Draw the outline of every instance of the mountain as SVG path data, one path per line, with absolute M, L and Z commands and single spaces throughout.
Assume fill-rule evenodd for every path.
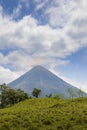
M 52 93 L 52 95 L 54 95 L 58 93 L 62 95 L 64 96 L 62 97 L 68 97 L 70 96 L 68 90 L 70 87 L 74 92 L 78 92 L 76 91 L 80 90 L 75 87 L 71 85 L 55 75 L 51 72 L 43 67 L 38 65 L 39 66 L 36 66 L 26 73 L 14 81 L 8 84 L 8 86 L 15 88 L 19 88 L 23 90 L 29 94 L 30 95 L 31 95 L 34 88 L 38 88 L 41 89 L 41 97 L 43 97 L 48 94 Z

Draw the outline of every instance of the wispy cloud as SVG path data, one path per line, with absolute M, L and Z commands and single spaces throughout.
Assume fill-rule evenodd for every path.
M 29 8 L 30 6 L 30 0 L 19 0 L 19 4 L 20 3 L 24 5 L 25 5 L 26 8 Z
M 13 10 L 12 17 L 14 18 L 18 18 L 19 17 L 21 13 L 22 5 L 19 3 L 17 7 Z

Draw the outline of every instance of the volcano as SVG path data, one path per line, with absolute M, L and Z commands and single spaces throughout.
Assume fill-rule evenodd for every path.
M 42 89 L 41 90 L 41 97 L 45 97 L 45 95 L 53 94 L 51 95 L 59 94 L 63 96 L 65 98 L 70 97 L 70 95 L 68 91 L 69 88 L 73 90 L 76 93 L 79 89 L 71 85 L 60 78 L 58 77 L 54 74 L 45 68 L 39 65 L 37 66 L 36 66 L 26 73 L 17 79 L 8 84 L 8 86 L 12 87 L 13 88 L 19 88 L 23 90 L 29 94 L 30 95 L 32 95 L 32 92 L 34 88 Z

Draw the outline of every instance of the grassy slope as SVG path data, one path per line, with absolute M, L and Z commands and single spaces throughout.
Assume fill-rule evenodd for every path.
M 30 99 L 19 103 L 14 106 L 13 106 L 9 108 L 1 109 L 0 112 L 0 130 L 87 130 L 87 98 L 79 99 L 74 99 L 74 101 L 68 100 L 59 101 L 55 99 L 49 98 L 38 99 L 40 98 L 36 99 Z

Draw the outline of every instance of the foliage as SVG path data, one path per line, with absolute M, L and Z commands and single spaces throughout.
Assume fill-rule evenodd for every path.
M 79 96 L 79 98 L 84 96 L 84 92 L 80 89 L 77 91 L 77 93 Z
M 46 97 L 51 98 L 52 98 L 52 93 L 51 93 L 47 95 L 46 96 Z
M 9 87 L 4 83 L 0 85 L 0 90 L 3 91 Z
M 75 96 L 76 98 L 76 95 L 73 89 L 69 88 L 68 91 L 68 92 L 72 99 L 72 101 Z
M 21 101 L 25 99 L 29 99 L 28 98 L 27 92 L 26 94 L 23 90 L 19 89 L 13 89 L 9 87 L 5 84 L 1 84 L 3 85 L 0 85 L 1 94 L 0 95 L 0 99 L 1 107 L 5 107 L 10 106 Z
M 62 96 L 60 94 L 56 94 L 54 97 L 54 98 L 60 100 L 58 99 L 62 99 Z
M 32 99 L 25 100 L 23 101 L 18 103 L 11 107 L 3 109 L 0 109 L 0 130 L 87 130 L 87 98 L 83 98 L 73 99 L 73 103 L 71 99 L 59 100 L 57 100 L 53 98 L 34 98 Z M 73 109 L 72 107 L 73 105 Z
M 36 97 L 37 99 L 39 95 L 40 95 L 41 91 L 41 90 L 37 88 L 33 88 L 35 89 L 33 90 L 32 95 Z

